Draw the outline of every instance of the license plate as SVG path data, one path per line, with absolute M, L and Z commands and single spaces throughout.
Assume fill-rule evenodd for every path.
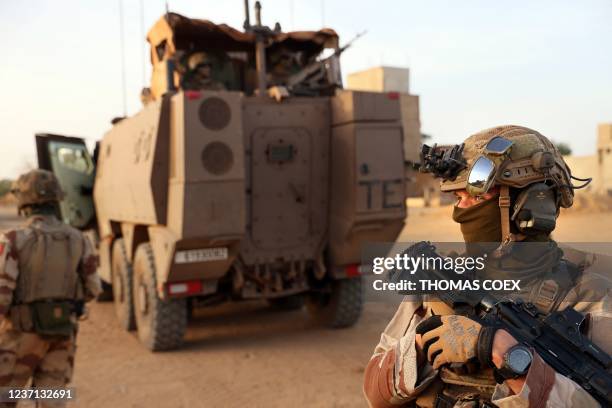
M 221 247 L 219 248 L 215 248 L 197 249 L 189 250 L 177 251 L 174 258 L 174 263 L 179 264 L 224 260 L 228 259 L 228 249 L 225 247 Z

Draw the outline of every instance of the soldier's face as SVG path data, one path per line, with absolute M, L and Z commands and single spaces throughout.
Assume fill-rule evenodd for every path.
M 480 203 L 484 201 L 496 198 L 499 194 L 499 187 L 492 187 L 488 192 L 483 195 L 479 197 L 475 197 L 470 195 L 465 189 L 453 191 L 455 195 L 457 199 L 455 206 L 459 208 L 468 208 L 472 206 Z

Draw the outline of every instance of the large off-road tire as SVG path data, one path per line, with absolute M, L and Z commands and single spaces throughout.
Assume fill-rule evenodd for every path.
M 186 299 L 161 300 L 158 295 L 154 260 L 152 248 L 148 242 L 138 245 L 134 259 L 133 293 L 137 331 L 140 340 L 150 351 L 159 351 L 176 349 L 182 344 L 187 325 L 187 304 Z
M 266 299 L 271 307 L 277 310 L 286 310 L 284 311 L 293 310 L 298 310 L 303 308 L 305 302 L 303 294 L 292 295 L 283 297 Z
M 334 328 L 344 328 L 353 326 L 358 320 L 361 315 L 363 304 L 363 294 L 362 281 L 361 277 L 347 279 L 335 280 L 328 283 L 327 290 L 317 291 L 313 291 L 308 298 L 307 303 L 307 308 L 310 315 L 319 323 Z
M 124 240 L 120 238 L 113 243 L 111 260 L 112 288 L 113 297 L 116 315 L 120 325 L 125 330 L 130 331 L 135 329 L 135 325 L 134 308 L 132 296 L 132 272 L 132 266 L 128 260 Z
M 101 291 L 99 295 L 97 296 L 96 300 L 99 302 L 108 302 L 113 300 L 113 292 L 112 285 L 104 281 L 101 281 Z

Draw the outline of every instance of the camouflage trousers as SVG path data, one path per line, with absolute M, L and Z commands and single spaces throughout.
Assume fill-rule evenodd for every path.
M 72 376 L 75 348 L 75 340 L 74 335 L 68 338 L 62 337 L 42 337 L 35 333 L 16 331 L 6 320 L 0 323 L 0 387 L 27 387 L 31 383 L 31 387 L 48 388 L 56 388 L 65 387 L 70 381 Z M 66 405 L 62 402 L 50 402 L 38 403 L 37 407 L 62 407 Z M 0 403 L 0 407 L 15 407 L 13 403 Z

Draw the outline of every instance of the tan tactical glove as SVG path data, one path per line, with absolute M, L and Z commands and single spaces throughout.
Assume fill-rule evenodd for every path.
M 429 318 L 420 323 L 416 328 L 416 332 L 422 335 L 423 352 L 434 369 L 438 369 L 442 365 L 449 363 L 464 363 L 477 357 L 477 350 L 479 335 L 482 328 L 481 324 L 469 318 L 463 316 L 455 315 L 440 316 L 436 315 Z

